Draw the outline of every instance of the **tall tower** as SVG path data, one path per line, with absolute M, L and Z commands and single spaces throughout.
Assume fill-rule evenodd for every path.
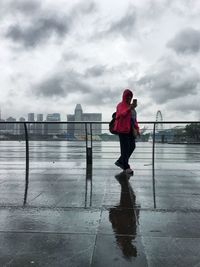
M 162 121 L 163 123 L 163 118 L 162 114 L 160 110 L 158 110 L 156 114 L 156 122 L 160 122 L 156 124 L 156 131 L 160 131 L 161 130 L 162 132 L 163 128 L 163 124 Z
M 47 130 L 48 134 L 50 134 L 55 135 L 60 133 L 60 124 L 47 124 Z M 60 120 L 60 113 L 54 113 L 50 114 L 47 114 L 46 121 L 49 122 L 60 122 L 61 118 Z
M 28 126 L 28 130 L 30 134 L 33 134 L 35 131 L 35 124 L 34 123 L 30 123 L 26 126 Z M 34 117 L 34 113 L 28 113 L 28 121 L 30 122 L 34 122 L 35 121 Z
M 36 128 L 35 126 L 36 130 L 36 134 L 40 135 L 44 133 L 44 124 L 36 124 Z M 43 114 L 37 114 L 37 122 L 43 122 Z
M 75 110 L 75 122 L 78 121 L 82 121 L 83 110 L 82 109 L 81 104 L 77 104 Z M 74 134 L 76 137 L 80 137 L 82 134 L 83 136 L 84 126 L 83 124 L 75 124 L 75 129 Z
M 24 125 L 22 124 L 18 124 L 18 133 L 20 134 L 24 134 L 25 129 L 24 131 Z M 24 117 L 20 117 L 19 120 L 21 122 L 25 122 L 25 118 Z
M 77 104 L 75 110 L 75 121 L 82 121 L 82 116 L 83 112 L 82 109 L 81 104 Z
M 28 113 L 28 121 L 33 122 L 35 121 L 34 117 L 34 113 Z
M 42 122 L 43 120 L 43 114 L 37 114 L 37 120 L 38 122 Z

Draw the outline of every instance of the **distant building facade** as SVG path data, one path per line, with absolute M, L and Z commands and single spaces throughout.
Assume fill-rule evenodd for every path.
M 37 121 L 39 122 L 43 122 L 43 114 L 37 114 Z
M 44 133 L 44 124 L 40 123 L 42 124 L 36 124 L 36 134 L 41 135 Z M 43 122 L 43 114 L 37 114 L 37 122 Z
M 20 124 L 22 123 L 18 124 L 18 134 L 24 134 L 25 133 L 24 124 Z M 24 117 L 20 117 L 19 120 L 21 122 L 25 122 L 25 118 Z
M 59 134 L 60 132 L 60 124 L 54 124 L 50 123 L 52 124 L 45 124 L 45 130 L 44 128 L 45 134 L 54 135 Z M 58 113 L 51 113 L 53 114 L 48 114 L 46 118 L 46 121 L 49 122 L 59 122 L 61 121 L 60 116 L 60 114 Z
M 100 113 L 83 113 L 83 111 L 81 105 L 82 104 L 77 104 L 75 109 L 74 114 L 71 114 L 67 115 L 67 121 L 72 123 L 67 124 L 67 132 L 69 136 L 73 136 L 77 137 L 83 135 L 85 135 L 85 125 L 76 123 L 77 122 L 85 122 L 89 121 L 96 122 L 101 122 L 102 120 L 102 114 Z M 92 124 L 92 131 L 93 135 L 98 135 L 102 133 L 102 129 L 101 124 Z
M 4 122 L 6 121 L 4 119 L 0 119 L 0 120 L 2 123 L 0 123 L 0 132 L 5 132 L 6 128 L 6 124 L 3 123 Z
M 6 132 L 13 134 L 16 134 L 17 132 L 17 126 L 15 122 L 16 122 L 16 119 L 12 117 L 10 117 L 6 119 L 6 122 L 12 122 L 6 125 Z
M 28 113 L 28 121 L 32 122 L 36 121 L 35 120 L 34 116 L 35 117 L 34 115 L 36 114 L 32 113 Z
M 27 125 L 28 131 L 31 135 L 32 134 L 35 132 L 35 124 L 34 123 L 30 123 Z M 28 113 L 28 122 L 34 122 L 35 120 L 35 114 L 33 113 Z

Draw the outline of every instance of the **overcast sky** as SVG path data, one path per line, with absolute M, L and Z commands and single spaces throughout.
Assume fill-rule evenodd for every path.
M 0 105 L 3 119 L 13 115 L 17 120 L 21 116 L 27 117 L 27 113 L 32 112 L 44 114 L 58 112 L 62 114 L 62 120 L 66 120 L 66 115 L 74 112 L 75 104 L 81 103 L 84 112 L 102 112 L 104 120 L 109 121 L 116 105 L 120 100 L 124 88 L 133 89 L 134 97 L 138 99 L 138 121 L 155 120 L 157 110 L 161 110 L 164 120 L 200 120 L 200 114 L 200 21 L 200 0 L 194 0 L 118 0 L 42 0 L 0 0 Z

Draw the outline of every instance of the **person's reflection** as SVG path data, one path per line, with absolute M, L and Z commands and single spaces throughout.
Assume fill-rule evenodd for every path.
M 137 257 L 137 248 L 133 244 L 133 240 L 135 239 L 137 232 L 136 233 L 137 227 L 137 215 L 138 217 L 137 211 L 133 208 L 135 208 L 135 202 L 136 198 L 128 179 L 130 178 L 123 172 L 115 176 L 121 186 L 121 191 L 120 204 L 114 207 L 109 209 L 109 219 L 112 224 L 112 227 L 115 234 L 116 241 L 118 245 L 122 251 L 124 256 L 128 259 L 132 257 Z

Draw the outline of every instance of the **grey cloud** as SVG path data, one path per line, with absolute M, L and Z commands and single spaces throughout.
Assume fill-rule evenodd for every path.
M 113 23 L 110 27 L 107 32 L 107 34 L 120 34 L 124 37 L 126 38 L 133 34 L 136 21 L 136 13 L 133 7 L 131 7 L 125 15 L 125 16 L 120 19 L 120 20 Z
M 152 1 L 148 1 L 142 8 L 145 12 L 145 17 L 148 17 L 154 20 L 158 18 L 164 14 L 167 10 L 171 8 L 172 2 L 170 0 L 166 0 L 158 1 L 150 0 Z
M 33 0 L 29 1 L 25 0 L 1 0 L 0 3 L 0 19 L 6 19 L 9 17 L 7 16 L 12 16 L 16 18 L 16 14 L 20 13 L 26 16 L 33 16 L 35 13 L 40 11 L 41 7 L 41 2 L 40 2 L 37 0 Z
M 74 7 L 71 12 L 72 16 L 76 14 L 83 15 L 87 15 L 91 13 L 94 13 L 97 9 L 97 8 L 96 4 L 92 1 L 86 1 L 88 2 L 83 1 L 85 2 L 79 3 L 76 5 Z
M 10 27 L 7 32 L 6 37 L 11 38 L 14 42 L 18 42 L 22 44 L 26 47 L 34 47 L 49 38 L 52 34 L 56 34 L 57 36 L 62 37 L 69 31 L 69 27 L 70 21 L 65 17 L 59 17 L 51 16 L 53 17 L 44 18 L 40 18 L 37 20 L 33 21 L 31 25 L 29 26 L 23 27 L 19 25 L 15 25 Z
M 101 65 L 97 65 L 95 66 L 94 66 L 90 68 L 87 69 L 85 73 L 85 76 L 88 77 L 97 77 L 102 76 L 105 72 L 106 71 L 106 67 Z
M 47 97 L 58 96 L 65 96 L 66 93 L 65 90 L 63 83 L 63 78 L 58 76 L 57 77 L 53 77 L 46 80 L 39 84 L 33 88 L 33 93 L 38 96 L 43 96 L 49 98 Z
M 169 108 L 172 109 L 177 109 L 182 112 L 186 112 L 188 114 L 191 112 L 195 111 L 199 112 L 199 103 L 198 99 L 193 99 L 187 98 L 187 100 L 183 99 L 180 101 L 173 102 L 169 104 Z
M 174 38 L 167 43 L 167 47 L 171 48 L 172 49 L 178 54 L 195 54 L 199 52 L 200 50 L 200 31 L 191 28 L 187 28 L 178 33 Z
M 37 96 L 42 96 L 47 98 L 51 98 L 52 96 L 61 97 L 67 96 L 70 92 L 71 93 L 77 92 L 85 94 L 86 93 L 91 92 L 91 88 L 88 84 L 84 82 L 83 78 L 80 74 L 73 71 L 68 71 L 68 72 L 60 74 L 56 74 L 52 77 L 48 78 L 40 83 L 36 85 L 33 86 L 33 88 L 32 92 Z
M 195 69 L 188 67 L 188 65 L 181 65 L 175 62 L 166 59 L 160 61 L 155 67 L 150 69 L 148 74 L 143 77 L 138 81 L 138 85 L 143 87 L 145 93 L 150 95 L 153 100 L 154 101 L 159 104 L 162 104 L 174 99 L 178 99 L 182 97 L 193 94 L 193 95 L 197 94 L 197 89 L 200 81 L 199 74 Z
M 114 107 L 119 99 L 119 95 L 116 93 L 116 89 L 114 90 L 110 90 L 112 89 L 108 86 L 101 86 L 95 85 L 95 86 L 91 92 L 86 94 L 81 98 L 84 102 L 85 104 L 93 106 L 103 106 L 107 105 L 111 106 L 112 104 Z
M 10 11 L 18 11 L 26 14 L 29 13 L 29 14 L 37 11 L 41 8 L 41 4 L 40 2 L 35 0 L 36 1 L 32 0 L 30 1 L 24 0 L 20 0 L 18 1 L 14 0 L 12 1 L 8 1 L 8 6 Z
M 67 62 L 70 61 L 77 59 L 79 59 L 80 61 L 80 59 L 79 55 L 72 51 L 68 52 L 67 52 L 62 55 L 62 60 Z
M 105 86 L 94 84 L 92 84 L 89 80 L 85 80 L 85 76 L 78 73 L 74 71 L 67 71 L 61 74 L 56 74 L 52 77 L 48 78 L 45 80 L 32 86 L 32 94 L 37 98 L 43 98 L 50 99 L 56 97 L 57 99 L 65 97 L 67 98 L 71 93 L 77 93 L 77 96 L 80 98 L 80 102 L 83 102 L 89 105 L 93 105 L 100 106 L 104 104 L 111 104 L 116 103 L 120 96 L 116 93 L 117 89 L 113 90 L 109 86 Z
M 23 24 L 23 22 L 12 24 L 7 30 L 5 36 L 13 41 L 18 43 L 28 48 L 32 48 L 44 42 L 49 39 L 52 35 L 56 35 L 56 37 L 63 37 L 72 30 L 73 23 L 75 23 L 78 16 L 87 15 L 95 11 L 96 7 L 95 3 L 91 2 L 91 1 L 86 4 L 77 3 L 66 15 L 64 9 L 62 12 L 51 9 L 51 5 L 47 8 L 39 5 L 38 1 L 28 2 L 24 0 L 18 2 L 9 2 L 11 6 L 13 6 L 8 8 L 13 11 L 19 11 L 28 17 L 29 24 Z M 36 10 L 38 12 L 32 12 Z
M 104 38 L 107 36 L 117 36 L 121 35 L 125 38 L 133 37 L 132 36 L 135 30 L 136 18 L 136 14 L 135 10 L 133 6 L 131 6 L 124 16 L 116 21 L 114 22 L 112 22 L 102 30 L 96 30 L 94 36 L 90 37 L 92 38 L 90 39 L 95 41 L 99 39 Z

